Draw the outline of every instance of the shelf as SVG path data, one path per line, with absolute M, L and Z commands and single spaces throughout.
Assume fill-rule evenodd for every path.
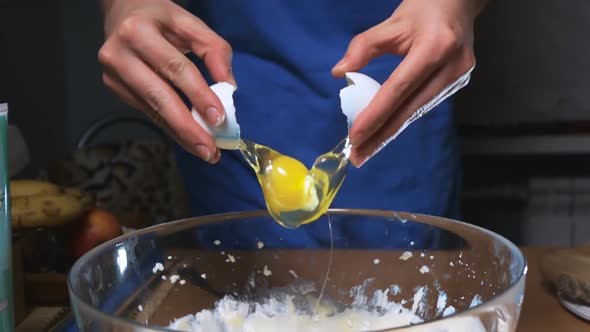
M 536 136 L 510 137 L 488 137 L 484 136 L 478 137 L 462 137 L 462 150 L 464 155 L 565 155 L 590 154 L 590 135 L 559 135 L 549 136 L 540 135 Z

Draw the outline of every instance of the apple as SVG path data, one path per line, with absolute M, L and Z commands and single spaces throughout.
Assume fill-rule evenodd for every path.
M 93 248 L 104 242 L 112 239 L 122 234 L 122 229 L 121 225 L 115 216 L 105 209 L 96 207 L 89 211 L 75 227 L 72 234 L 72 239 L 71 246 L 72 254 L 76 257 L 80 257 Z

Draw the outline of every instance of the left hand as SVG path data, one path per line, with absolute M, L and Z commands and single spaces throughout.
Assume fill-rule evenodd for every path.
M 350 130 L 350 137 L 353 147 L 350 160 L 358 168 L 380 149 L 399 129 L 416 110 L 434 98 L 437 94 L 464 74 L 475 65 L 475 57 L 473 51 L 473 23 L 485 0 L 404 0 L 390 18 L 353 38 L 344 57 L 332 70 L 334 77 L 343 77 L 346 72 L 357 71 L 369 63 L 372 59 L 387 53 L 404 56 L 403 60 L 384 83 L 369 105 L 358 115 Z

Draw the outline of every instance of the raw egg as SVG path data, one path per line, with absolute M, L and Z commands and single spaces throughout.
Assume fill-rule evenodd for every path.
M 217 94 L 224 106 L 227 118 L 222 126 L 215 128 L 208 127 L 196 110 L 191 111 L 196 121 L 215 137 L 217 146 L 223 149 L 240 150 L 244 158 L 255 172 L 262 191 L 269 214 L 279 223 L 285 227 L 294 228 L 316 220 L 327 211 L 341 186 L 346 176 L 351 147 L 348 137 L 344 139 L 333 149 L 319 156 L 309 170 L 300 160 L 282 154 L 264 145 L 249 141 L 241 138 L 232 97 L 235 87 L 229 83 L 222 82 L 212 86 L 212 90 Z M 341 90 L 340 95 L 342 112 L 347 116 L 349 129 L 358 114 L 366 107 L 380 88 L 380 84 L 368 76 L 358 73 L 346 73 L 348 86 Z
M 298 160 L 280 153 L 266 146 L 242 139 L 242 146 L 240 150 L 245 159 L 255 172 L 261 187 L 269 214 L 278 222 L 285 227 L 293 228 L 314 221 L 326 212 L 343 182 L 346 174 L 350 149 L 349 139 L 345 139 L 333 150 L 318 157 L 310 169 Z

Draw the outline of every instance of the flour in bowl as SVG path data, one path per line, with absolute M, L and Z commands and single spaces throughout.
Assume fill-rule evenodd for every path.
M 320 305 L 316 306 L 318 298 L 310 293 L 315 289 L 307 285 L 300 285 L 271 291 L 268 295 L 255 302 L 249 301 L 243 301 L 231 296 L 227 296 L 218 301 L 213 310 L 204 310 L 196 314 L 179 318 L 170 324 L 169 328 L 181 331 L 200 332 L 205 331 L 222 332 L 309 331 L 370 331 L 411 325 L 423 322 L 416 312 L 418 306 L 413 307 L 414 311 L 394 302 L 388 300 L 388 288 L 384 291 L 378 290 L 370 298 L 363 294 L 368 283 L 352 288 L 350 295 L 353 300 L 351 306 L 346 308 L 330 300 L 323 300 Z
M 378 330 L 387 328 L 404 326 L 421 322 L 419 317 L 400 305 L 390 306 L 389 311 L 382 313 L 374 311 L 354 309 L 347 309 L 339 313 L 332 312 L 331 308 L 323 308 L 322 313 L 315 316 L 298 312 L 291 295 L 281 299 L 270 299 L 266 302 L 254 305 L 227 297 L 219 301 L 214 310 L 205 310 L 193 315 L 189 315 L 176 320 L 168 327 L 182 331 L 202 332 L 206 331 L 217 332 L 255 332 L 278 331 L 292 332 L 299 331 L 363 331 Z

